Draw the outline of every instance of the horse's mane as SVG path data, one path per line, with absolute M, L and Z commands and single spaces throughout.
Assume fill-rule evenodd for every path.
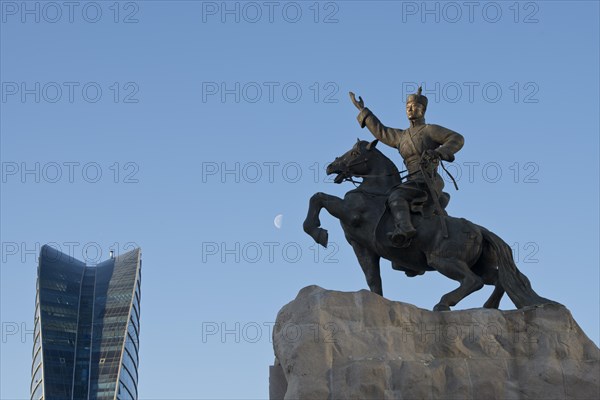
M 392 172 L 399 172 L 399 170 L 395 163 L 388 157 L 376 147 L 371 147 L 371 151 L 372 151 L 376 152 L 378 159 L 379 157 L 382 161 L 380 162 L 383 162 L 389 165 L 384 167 Z M 364 146 L 366 150 L 366 146 L 371 142 L 365 141 L 361 141 L 361 144 L 364 145 Z

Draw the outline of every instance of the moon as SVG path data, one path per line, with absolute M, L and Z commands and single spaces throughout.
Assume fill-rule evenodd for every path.
M 274 219 L 274 224 L 277 229 L 281 229 L 282 225 L 283 216 L 282 214 L 278 214 Z

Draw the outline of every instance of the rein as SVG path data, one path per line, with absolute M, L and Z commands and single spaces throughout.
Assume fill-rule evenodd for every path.
M 366 178 L 370 178 L 385 177 L 390 176 L 399 175 L 401 180 L 401 183 L 406 180 L 410 177 L 422 172 L 418 171 L 402 176 L 400 174 L 407 172 L 409 170 L 402 170 L 404 171 L 395 172 L 384 174 L 367 174 L 363 175 L 359 174 L 353 174 L 349 176 L 343 178 L 343 181 L 348 181 L 354 184 L 356 188 L 361 182 L 354 181 L 353 177 Z M 346 165 L 344 169 L 343 173 L 346 174 L 350 173 L 349 169 L 353 166 L 368 162 L 368 160 L 365 156 L 362 160 Z M 451 179 L 456 190 L 459 190 L 457 183 L 455 179 L 451 173 L 446 169 L 442 160 L 440 160 L 440 164 L 442 168 Z
M 343 178 L 343 181 L 349 181 L 356 185 L 356 184 L 362 182 L 357 182 L 352 179 L 353 177 L 368 178 L 384 177 L 398 175 L 402 173 L 407 172 L 407 170 L 403 170 L 403 171 L 384 174 L 367 174 L 363 175 L 359 174 L 353 174 L 349 176 Z M 346 165 L 343 171 L 344 174 L 350 174 L 350 167 L 369 162 L 367 157 L 363 157 L 363 159 L 359 161 Z M 414 174 L 410 174 L 404 177 L 400 176 L 401 181 Z

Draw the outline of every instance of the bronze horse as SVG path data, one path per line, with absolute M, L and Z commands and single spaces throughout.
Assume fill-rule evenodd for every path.
M 357 177 L 363 178 L 362 182 L 354 189 L 346 193 L 343 199 L 320 192 L 313 195 L 310 200 L 308 214 L 302 227 L 315 241 L 326 248 L 328 240 L 328 232 L 320 226 L 319 213 L 323 207 L 333 216 L 339 219 L 346 238 L 354 250 L 371 291 L 383 296 L 380 272 L 380 257 L 391 261 L 393 269 L 404 271 L 409 277 L 435 270 L 460 283 L 458 288 L 442 296 L 433 311 L 446 311 L 470 294 L 482 288 L 484 284 L 495 286 L 493 293 L 483 306 L 487 308 L 498 308 L 505 290 L 517 308 L 554 302 L 536 294 L 527 277 L 518 270 L 514 262 L 510 246 L 494 233 L 463 218 L 436 215 L 432 210 L 411 214 L 417 233 L 408 247 L 400 248 L 393 245 L 385 234 L 393 229 L 393 221 L 386 208 L 387 197 L 394 187 L 401 184 L 400 174 L 394 163 L 376 148 L 377 140 L 370 143 L 359 140 L 351 149 L 333 162 L 327 168 L 327 174 L 337 174 L 333 182 L 338 183 Z M 443 237 L 441 218 L 445 220 L 448 237 Z

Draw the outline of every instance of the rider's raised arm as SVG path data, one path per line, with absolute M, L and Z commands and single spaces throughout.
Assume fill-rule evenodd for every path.
M 431 138 L 441 146 L 434 150 L 440 153 L 442 160 L 451 162 L 455 160 L 454 154 L 462 148 L 464 144 L 464 137 L 460 134 L 451 130 L 438 125 L 431 124 L 428 132 Z
M 359 123 L 362 129 L 366 126 L 373 135 L 382 142 L 390 146 L 395 147 L 399 146 L 402 129 L 391 128 L 384 125 L 381 122 L 367 107 L 362 109 L 357 117 Z

